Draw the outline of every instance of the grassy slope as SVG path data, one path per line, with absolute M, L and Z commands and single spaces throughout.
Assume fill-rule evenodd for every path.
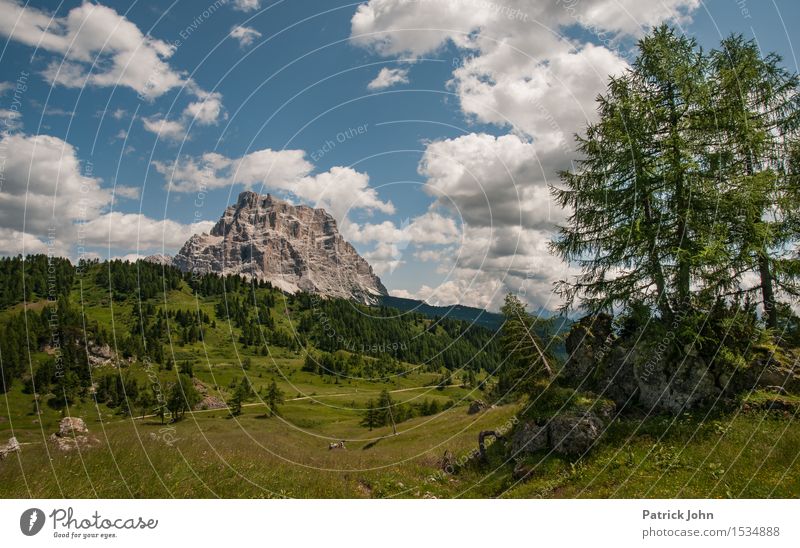
M 230 382 L 242 376 L 241 360 L 248 356 L 253 363 L 247 373 L 258 391 L 275 378 L 287 397 L 280 418 L 263 418 L 263 406 L 254 399 L 235 420 L 224 410 L 196 412 L 174 425 L 162 425 L 154 418 L 124 418 L 105 406 L 82 401 L 69 411 L 85 419 L 98 444 L 79 453 L 57 453 L 45 439 L 56 430 L 61 413 L 43 404 L 41 416 L 34 415 L 31 396 L 22 393 L 19 382 L 0 401 L 0 441 L 14 434 L 23 444 L 22 453 L 0 462 L 0 497 L 280 497 L 489 497 L 791 497 L 800 495 L 800 427 L 793 416 L 759 411 L 706 418 L 701 415 L 615 422 L 597 448 L 580 462 L 544 454 L 527 459 L 534 472 L 523 483 L 512 479 L 513 464 L 504 462 L 497 447 L 490 451 L 490 464 L 479 467 L 471 460 L 453 476 L 437 475 L 437 463 L 446 449 L 458 458 L 474 450 L 479 430 L 501 428 L 519 409 L 509 404 L 473 416 L 466 413 L 467 400 L 481 395 L 456 386 L 441 391 L 424 386 L 437 378 L 433 373 L 417 373 L 386 383 L 351 380 L 336 384 L 300 370 L 303 356 L 275 347 L 267 357 L 233 350 L 239 331 L 219 319 L 215 329 L 205 329 L 206 345 L 173 346 L 175 360 L 195 359 L 195 374 L 216 396 L 227 397 Z M 385 386 L 397 401 L 454 400 L 457 406 L 435 417 L 419 417 L 400 424 L 398 437 L 385 427 L 371 432 L 359 425 L 366 400 L 376 397 Z M 87 283 L 73 292 L 74 302 L 82 302 L 88 319 L 124 330 L 133 305 L 119 302 L 110 307 L 106 292 Z M 168 296 L 169 307 L 187 309 L 199 306 L 214 318 L 214 301 L 198 301 L 187 291 L 175 291 Z M 346 451 L 328 451 L 329 441 L 348 439 Z M 175 372 L 159 372 L 162 386 L 174 378 Z M 128 366 L 141 380 L 146 376 L 139 364 Z M 275 315 L 287 327 L 276 308 Z
M 138 420 L 88 421 L 100 445 L 80 453 L 60 454 L 41 442 L 42 435 L 31 432 L 21 454 L 0 464 L 0 494 L 4 497 L 275 497 L 434 497 L 796 497 L 800 491 L 800 472 L 797 461 L 800 433 L 796 424 L 758 411 L 729 420 L 715 420 L 699 426 L 696 417 L 685 417 L 669 428 L 669 420 L 653 419 L 641 425 L 632 422 L 613 425 L 602 446 L 577 463 L 545 454 L 530 460 L 536 470 L 526 482 L 516 482 L 496 451 L 488 466 L 465 465 L 455 476 L 435 476 L 437 460 L 447 448 L 458 457 L 473 451 L 478 430 L 502 426 L 515 412 L 514 406 L 503 406 L 472 417 L 457 407 L 434 418 L 417 418 L 399 425 L 399 436 L 392 436 L 390 427 L 367 432 L 347 410 L 299 400 L 285 404 L 282 418 L 264 418 L 258 406 L 249 406 L 242 416 L 232 419 L 223 411 L 197 413 L 182 422 L 166 427 L 151 419 Z M 328 451 L 328 441 L 343 438 L 351 440 L 346 451 Z

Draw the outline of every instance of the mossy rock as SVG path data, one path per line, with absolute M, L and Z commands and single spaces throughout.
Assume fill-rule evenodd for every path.
M 796 414 L 800 408 L 800 397 L 781 392 L 780 390 L 759 390 L 743 396 L 741 399 L 741 407 L 744 412 L 761 411 L 773 411 L 781 413 Z

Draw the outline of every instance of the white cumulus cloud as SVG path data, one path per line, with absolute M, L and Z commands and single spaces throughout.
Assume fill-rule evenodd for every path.
M 110 245 L 117 252 L 123 250 L 173 250 L 182 244 L 192 233 L 209 229 L 212 223 L 208 221 L 191 224 L 184 224 L 170 220 L 156 220 L 141 214 L 127 214 L 109 211 L 112 204 L 112 190 L 103 186 L 102 180 L 92 175 L 90 165 L 81 165 L 76 148 L 59 138 L 46 135 L 29 136 L 18 133 L 4 135 L 0 141 L 0 147 L 6 154 L 3 184 L 0 188 L 0 253 L 8 254 L 49 252 L 76 257 L 84 248 Z M 131 198 L 138 195 L 138 189 L 118 185 L 116 191 L 121 196 Z
M 472 0 L 446 1 L 370 0 L 360 5 L 351 19 L 351 42 L 386 58 L 403 58 L 435 55 L 450 43 L 461 52 L 447 85 L 455 94 L 466 120 L 491 125 L 511 133 L 498 137 L 481 132 L 428 143 L 417 170 L 425 179 L 425 187 L 440 207 L 449 208 L 463 223 L 462 246 L 439 252 L 439 272 L 450 273 L 439 286 L 430 285 L 406 294 L 444 304 L 456 302 L 497 308 L 506 290 L 524 294 L 531 304 L 554 307 L 552 284 L 571 270 L 546 250 L 556 225 L 566 216 L 551 200 L 549 186 L 558 184 L 558 170 L 568 169 L 576 154 L 572 136 L 596 117 L 595 97 L 604 90 L 610 76 L 627 69 L 626 50 L 619 48 L 661 21 L 684 22 L 699 5 L 699 0 L 664 0 L 655 3 L 636 0 L 583 0 L 579 2 L 532 2 L 528 0 Z M 593 40 L 565 38 L 564 30 L 571 27 L 581 28 Z M 418 257 L 432 260 L 436 255 L 420 249 Z
M 262 36 L 260 32 L 253 28 L 239 25 L 233 27 L 230 32 L 230 36 L 238 41 L 242 48 L 250 46 L 253 42 Z
M 144 129 L 156 135 L 162 139 L 172 141 L 178 141 L 184 139 L 189 139 L 186 127 L 182 121 L 165 119 L 156 116 L 142 117 L 142 122 Z
M 235 10 L 246 12 L 250 11 L 254 11 L 260 9 L 260 0 L 234 0 L 233 6 Z
M 409 82 L 408 73 L 408 69 L 383 67 L 375 78 L 369 82 L 367 86 L 369 90 L 378 90 Z
M 394 213 L 394 206 L 389 202 L 382 201 L 375 190 L 369 186 L 369 176 L 348 167 L 335 166 L 325 172 L 313 174 L 314 166 L 306 158 L 305 152 L 301 150 L 282 150 L 262 149 L 247 154 L 240 158 L 229 158 L 218 153 L 206 153 L 199 157 L 185 156 L 172 163 L 153 162 L 155 169 L 167 179 L 170 189 L 177 192 L 192 192 L 241 184 L 248 188 L 263 189 L 288 193 L 307 203 L 329 210 L 338 220 L 343 221 L 350 210 L 357 209 Z
M 142 33 L 136 25 L 113 9 L 102 5 L 86 2 L 72 9 L 63 17 L 11 0 L 0 0 L 0 34 L 24 44 L 63 55 L 62 60 L 48 64 L 45 75 L 55 82 L 69 87 L 96 86 L 127 86 L 146 98 L 154 98 L 187 82 L 184 75 L 170 67 L 167 60 L 174 54 L 174 47 L 166 42 Z

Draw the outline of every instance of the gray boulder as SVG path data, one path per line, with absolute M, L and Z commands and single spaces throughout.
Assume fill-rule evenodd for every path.
M 88 347 L 88 355 L 87 357 L 90 365 L 97 366 L 113 363 L 115 357 L 115 353 L 108 344 L 101 345 L 94 343 L 90 343 Z
M 475 400 L 470 403 L 468 410 L 468 414 L 473 415 L 471 414 L 476 414 L 483 410 L 487 408 L 487 404 L 481 400 Z
M 700 353 L 698 347 L 687 347 L 681 352 L 676 352 L 674 336 L 665 335 L 660 339 L 654 337 L 648 345 L 647 338 L 616 338 L 613 332 L 612 318 L 604 313 L 585 317 L 574 324 L 564 343 L 568 358 L 559 376 L 564 384 L 597 393 L 601 398 L 610 398 L 619 409 L 630 404 L 638 405 L 652 412 L 678 414 L 687 410 L 712 405 L 723 400 L 731 400 L 743 392 L 765 388 L 777 392 L 784 391 L 789 394 L 800 394 L 800 359 L 793 351 L 764 346 L 752 348 L 755 356 L 746 366 L 735 367 Z
M 638 353 L 623 346 L 616 346 L 608 355 L 598 376 L 597 389 L 602 395 L 614 401 L 617 406 L 621 408 L 630 403 L 635 403 L 638 395 L 638 382 L 635 370 L 635 363 L 638 358 Z
M 0 446 L 0 460 L 4 459 L 12 453 L 18 452 L 22 449 L 16 437 L 11 437 L 6 444 Z
M 591 412 L 579 415 L 557 415 L 550 420 L 548 427 L 549 445 L 555 452 L 570 456 L 578 456 L 588 452 L 599 438 L 603 430 L 603 422 Z
M 97 439 L 88 435 L 88 430 L 83 419 L 76 417 L 64 417 L 59 424 L 59 431 L 51 435 L 49 439 L 59 451 L 69 452 L 81 447 L 91 446 L 100 442 Z
M 547 428 L 538 425 L 534 422 L 528 422 L 522 424 L 516 428 L 511 441 L 511 448 L 514 456 L 518 457 L 548 448 L 548 437 Z
M 740 391 L 771 387 L 779 387 L 791 394 L 800 394 L 800 358 L 792 352 L 785 352 L 779 356 L 774 355 L 767 351 L 764 351 L 752 361 L 748 368 L 737 372 L 734 381 Z
M 88 430 L 83 419 L 76 417 L 64 417 L 59 424 L 59 430 L 57 434 L 60 437 L 65 437 L 89 433 Z
M 655 412 L 666 412 L 677 414 L 686 410 L 713 403 L 723 396 L 725 382 L 719 378 L 719 374 L 709 367 L 705 360 L 692 351 L 687 354 L 677 363 L 664 359 L 662 352 L 652 349 L 629 348 L 621 345 L 612 350 L 603 366 L 599 377 L 597 390 L 603 395 L 611 399 L 620 407 L 633 403 Z

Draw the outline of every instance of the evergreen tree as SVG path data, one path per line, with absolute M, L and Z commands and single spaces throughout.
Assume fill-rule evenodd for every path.
M 394 416 L 394 402 L 388 389 L 384 388 L 381 392 L 378 399 L 376 412 L 378 423 L 381 426 L 392 424 L 393 432 L 396 434 L 396 430 L 395 425 L 397 421 Z
M 800 234 L 800 188 L 798 176 L 800 111 L 797 76 L 781 68 L 777 55 L 762 56 L 755 44 L 735 35 L 723 41 L 719 49 L 705 55 L 692 40 L 663 25 L 639 42 L 639 56 L 626 73 L 610 81 L 607 93 L 598 99 L 599 121 L 587 127 L 585 135 L 577 138 L 581 157 L 574 172 L 561 173 L 564 188 L 552 190 L 558 202 L 572 213 L 551 247 L 560 257 L 581 267 L 581 275 L 558 284 L 567 308 L 579 300 L 590 311 L 643 307 L 666 319 L 690 326 L 689 313 L 709 313 L 718 301 L 734 303 L 757 292 L 764 307 L 766 324 L 774 329 L 778 322 L 777 295 L 800 296 L 800 264 L 794 247 Z M 746 285 L 752 276 L 759 280 L 755 286 Z
M 191 378 L 194 377 L 193 364 L 192 360 L 187 360 L 183 362 L 183 363 L 180 369 L 181 373 Z
M 705 76 L 707 62 L 692 40 L 663 25 L 639 42 L 639 55 L 628 72 L 610 81 L 607 93 L 598 99 L 599 121 L 587 127 L 585 136 L 576 138 L 581 156 L 575 171 L 561 173 L 564 188 L 553 190 L 557 202 L 572 213 L 551 247 L 560 257 L 581 267 L 583 272 L 574 280 L 563 280 L 558 286 L 568 308 L 580 297 L 588 310 L 610 309 L 616 305 L 626 307 L 635 302 L 643 302 L 657 309 L 663 317 L 671 317 L 688 309 L 691 286 L 712 228 L 713 210 L 718 198 L 696 159 L 706 137 L 700 130 L 707 114 L 710 94 Z
M 505 298 L 501 311 L 505 319 L 502 329 L 500 345 L 506 358 L 500 369 L 498 384 L 496 388 L 497 396 L 501 397 L 520 390 L 531 391 L 537 379 L 550 378 L 554 373 L 554 358 L 550 349 L 551 345 L 547 345 L 540 337 L 538 333 L 542 331 L 550 332 L 546 321 L 538 321 L 527 313 L 525 305 L 515 295 L 508 293 Z
M 793 176 L 793 151 L 797 151 L 800 120 L 800 97 L 798 76 L 781 67 L 781 58 L 774 54 L 762 55 L 755 41 L 745 41 L 741 35 L 734 35 L 722 41 L 720 47 L 711 53 L 711 78 L 714 88 L 713 125 L 708 132 L 718 138 L 708 160 L 726 198 L 721 202 L 720 213 L 726 224 L 724 247 L 725 268 L 710 269 L 709 275 L 725 280 L 725 289 L 731 293 L 758 292 L 762 303 L 767 326 L 776 330 L 779 314 L 776 295 L 779 291 L 794 297 L 800 296 L 800 268 L 791 248 L 797 237 L 797 221 L 800 216 L 800 186 Z M 755 287 L 749 287 L 745 279 L 751 272 L 759 281 Z
M 251 397 L 253 392 L 251 384 L 247 377 L 243 377 L 236 387 L 232 396 L 229 401 L 229 408 L 232 415 L 237 416 L 241 414 L 242 410 L 242 405 Z
M 177 382 L 172 384 L 166 404 L 174 422 L 181 419 L 184 415 L 186 411 L 191 410 L 201 399 L 199 394 L 195 388 L 191 379 L 187 376 L 179 373 Z
M 136 400 L 136 406 L 140 411 L 141 417 L 144 417 L 147 411 L 147 410 L 151 409 L 156 404 L 156 400 L 155 396 L 151 390 L 143 390 L 145 389 L 139 391 L 138 397 Z
M 166 410 L 167 412 L 167 407 L 166 403 L 158 400 L 155 401 L 156 406 L 153 410 L 153 413 L 158 416 L 162 425 L 164 424 L 165 416 Z
M 267 415 L 270 416 L 279 414 L 278 405 L 284 402 L 284 394 L 278 387 L 275 379 L 272 379 L 267 391 L 266 397 L 267 409 Z
M 368 428 L 371 432 L 375 427 L 381 426 L 379 414 L 378 409 L 376 409 L 375 401 L 371 399 L 367 402 L 367 407 L 363 418 L 361 422 L 361 425 Z

